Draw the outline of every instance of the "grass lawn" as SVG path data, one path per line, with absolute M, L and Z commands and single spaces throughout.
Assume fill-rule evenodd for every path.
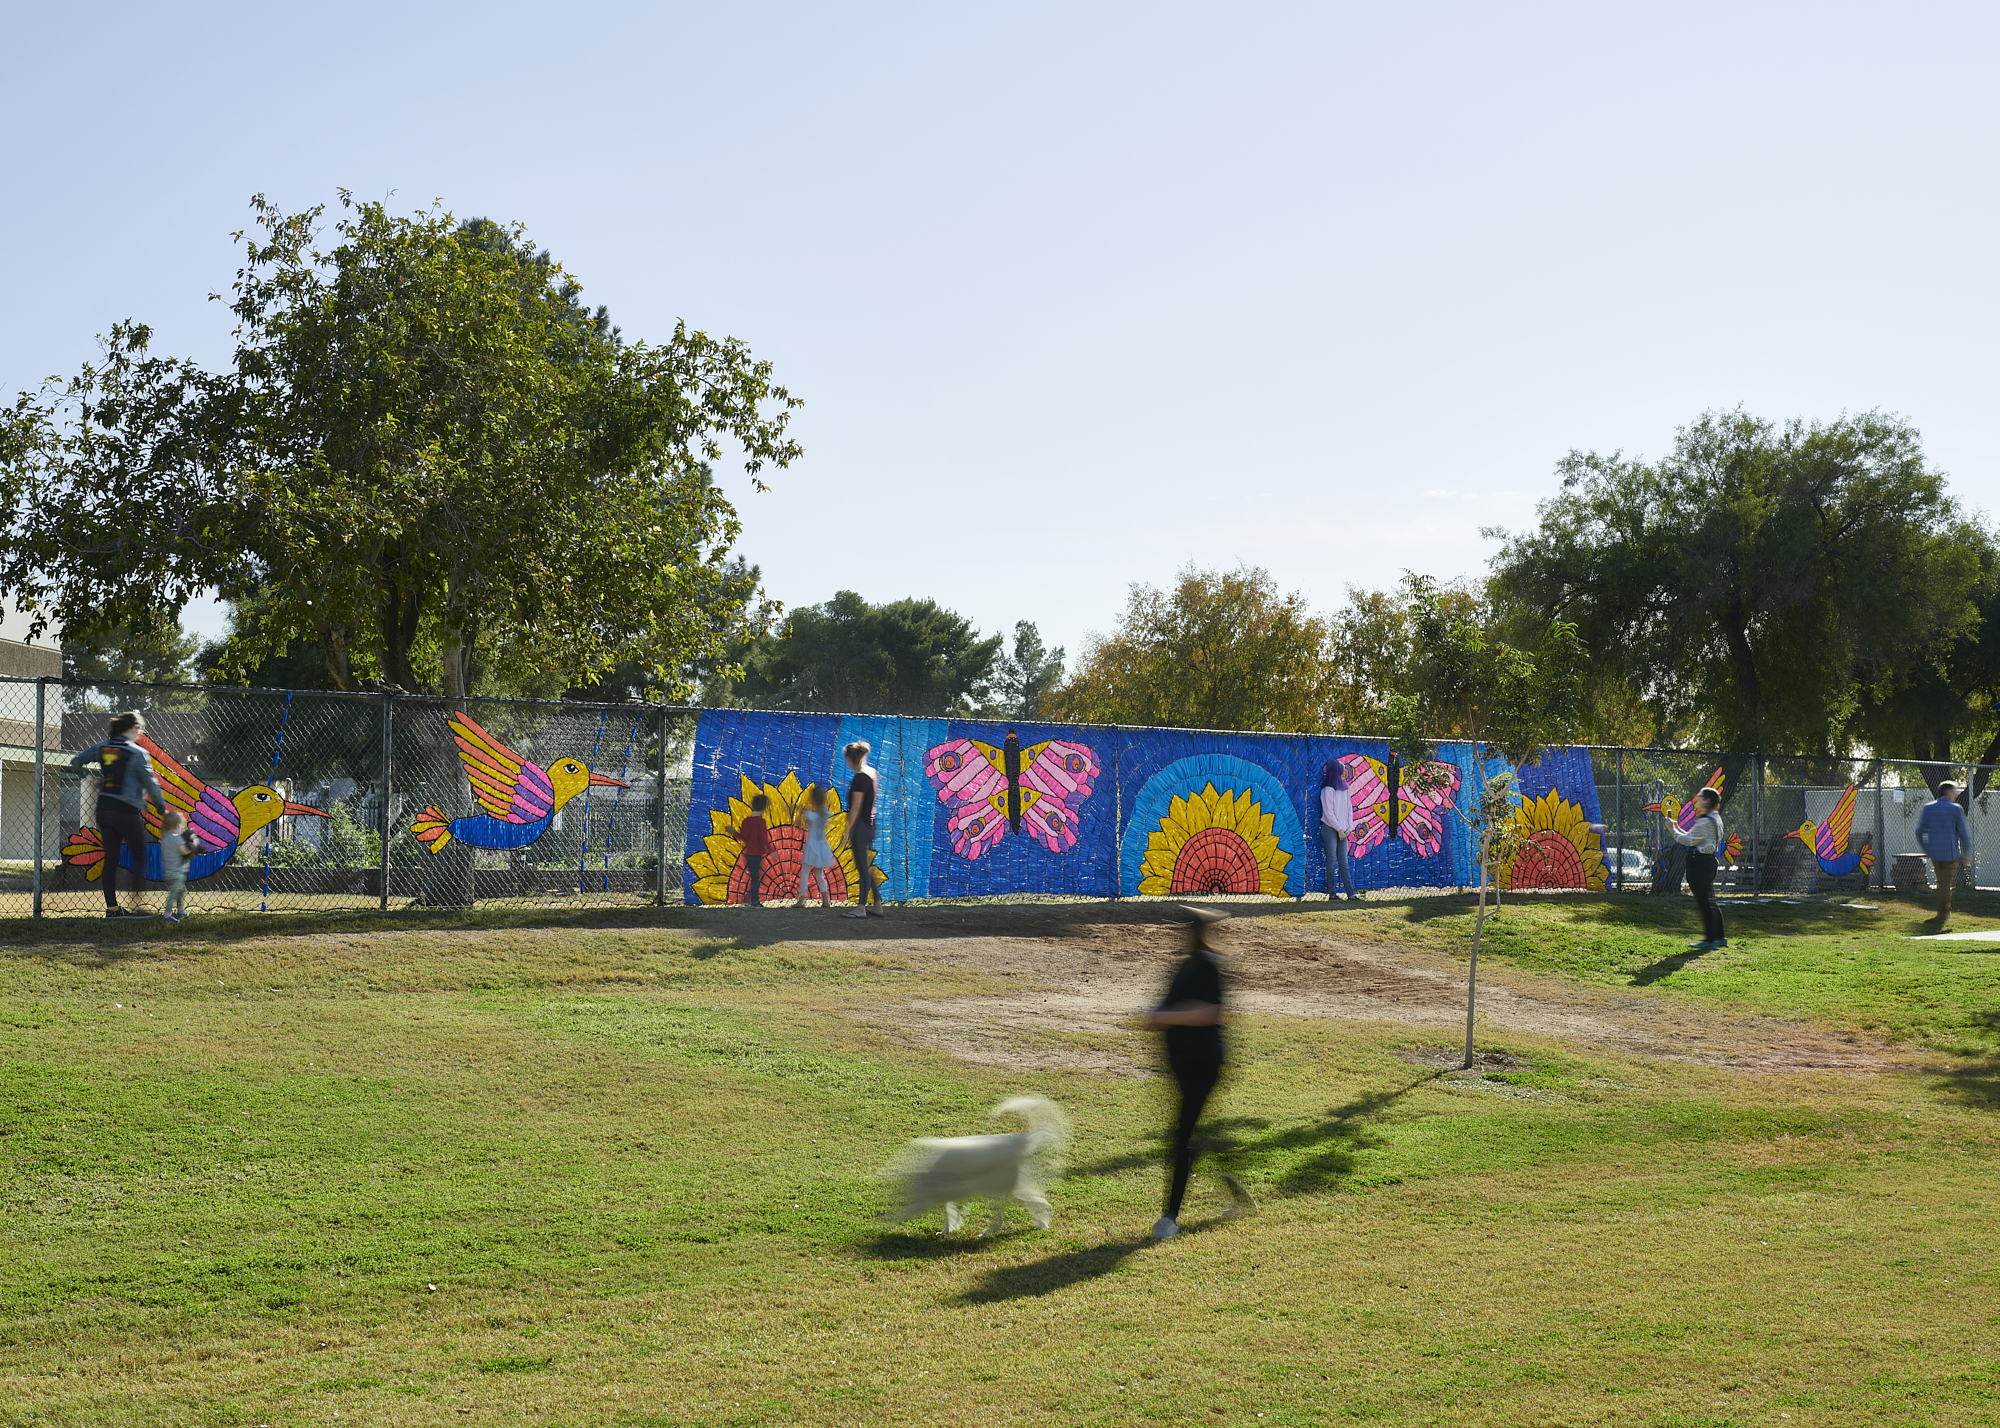
M 1931 895 L 1917 898 L 1890 896 L 1724 902 L 1730 948 L 1705 954 L 1686 950 L 1701 931 L 1690 897 L 1508 897 L 1500 917 L 1489 917 L 1482 935 L 1482 957 L 1606 985 L 1667 990 L 1712 1003 L 1739 1006 L 1779 1016 L 1820 1018 L 1967 1057 L 2000 1056 L 2000 942 L 1913 940 L 1933 931 Z M 1463 958 L 1471 942 L 1472 898 L 1413 898 L 1305 915 L 1308 919 L 1382 941 L 1399 942 Z M 2000 894 L 1959 892 L 1952 931 L 2000 930 Z
M 1186 1235 L 1158 1246 L 1140 1239 L 1158 1211 L 1161 1085 L 1141 1075 L 1015 1072 L 957 1061 L 856 1019 L 881 1003 L 1021 987 L 902 948 L 804 950 L 732 934 L 730 915 L 634 910 L 303 919 L 212 917 L 182 927 L 9 923 L 0 937 L 0 1424 L 1483 1424 L 2000 1424 L 1998 944 L 1906 942 L 1913 910 L 1732 909 L 1730 952 L 1685 959 L 1686 903 L 1545 899 L 1509 909 L 1490 934 L 1494 962 L 1690 1002 L 1875 1027 L 1913 1043 L 1911 1072 L 1753 1074 L 1505 1036 L 1486 1042 L 1520 1064 L 1482 1079 L 1444 1075 L 1423 1057 L 1439 1034 L 1387 1023 L 1239 1017 L 1216 1123 L 1264 1212 L 1224 1223 L 1214 1182 L 1199 1182 Z M 979 1130 L 990 1105 L 1025 1090 L 1058 1099 L 1078 1130 L 1053 1229 L 983 1240 L 879 1222 L 890 1195 L 874 1173 L 909 1136 Z M 1308 916 L 1437 956 L 1462 952 L 1462 903 L 1421 899 Z M 2000 908 L 1975 899 L 1965 928 Z

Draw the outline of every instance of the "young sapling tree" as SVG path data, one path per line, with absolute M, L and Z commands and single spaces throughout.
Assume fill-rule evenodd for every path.
M 1389 701 L 1394 750 L 1404 770 L 1404 780 L 1418 795 L 1444 790 L 1445 773 L 1435 758 L 1439 735 L 1463 740 L 1471 746 L 1471 782 L 1448 806 L 1466 827 L 1475 851 L 1477 899 L 1468 977 L 1464 1068 L 1473 1065 L 1478 955 L 1487 912 L 1486 891 L 1496 872 L 1519 847 L 1514 812 L 1519 799 L 1511 766 L 1538 761 L 1543 747 L 1572 738 L 1579 718 L 1585 655 L 1573 624 L 1551 621 L 1533 652 L 1497 638 L 1482 603 L 1441 588 L 1428 577 L 1406 575 L 1404 586 L 1412 637 L 1403 693 Z M 1494 754 L 1511 765 L 1507 772 L 1488 770 Z

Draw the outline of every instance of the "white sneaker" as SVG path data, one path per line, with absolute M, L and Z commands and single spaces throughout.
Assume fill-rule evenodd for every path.
M 1156 1241 L 1166 1240 L 1175 1236 L 1180 1232 L 1180 1228 L 1176 1220 L 1169 1216 L 1163 1215 L 1156 1222 L 1152 1229 L 1150 1237 Z

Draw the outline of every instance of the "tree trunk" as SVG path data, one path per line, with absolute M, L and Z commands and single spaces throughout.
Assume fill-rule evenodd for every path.
M 384 680 L 408 693 L 422 692 L 411 662 L 411 653 L 421 625 L 421 602 L 418 593 L 393 585 L 383 596 L 380 618 L 380 634 Z
M 1751 741 L 1744 747 L 1758 747 L 1757 740 L 1761 724 L 1761 690 L 1754 655 L 1749 642 L 1740 602 L 1733 598 L 1729 601 L 1724 631 L 1732 665 L 1742 696 L 1750 728 L 1743 733 Z
M 470 646 L 456 636 L 450 636 L 440 645 L 441 691 L 447 699 L 460 702 L 469 697 L 469 680 Z
M 1479 849 L 1479 876 L 1478 901 L 1468 978 L 1464 1059 L 1461 1068 L 1470 1070 L 1474 1063 L 1474 1023 L 1475 1019 L 1477 964 L 1485 915 L 1486 866 L 1489 841 L 1487 834 L 1482 830 Z
M 333 688 L 351 692 L 358 688 L 353 676 L 350 644 L 351 627 L 344 623 L 317 620 L 316 625 L 328 679 Z
M 1996 733 L 1979 756 L 1978 763 L 1972 772 L 1969 798 L 1976 799 L 1985 791 L 1994 770 L 1992 766 L 2000 763 L 2000 733 Z

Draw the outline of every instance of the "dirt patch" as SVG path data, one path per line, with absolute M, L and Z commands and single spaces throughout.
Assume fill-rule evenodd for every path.
M 879 922 L 850 922 L 827 944 L 920 956 L 1024 981 L 1020 992 L 883 1005 L 864 1019 L 970 1061 L 1030 1069 L 1065 1067 L 1109 1074 L 1148 1075 L 1153 1041 L 1134 1020 L 1157 999 L 1178 952 L 1180 933 L 1158 905 L 1080 905 L 1026 908 L 989 907 L 901 911 Z M 1905 1052 L 1879 1039 L 1809 1024 L 1709 1010 L 1663 994 L 1596 988 L 1500 967 L 1481 968 L 1479 1022 L 1487 1031 L 1516 1031 L 1649 1057 L 1778 1072 L 1813 1070 L 1878 1071 L 1909 1065 Z M 1359 941 L 1286 918 L 1250 915 L 1227 924 L 1228 970 L 1236 1006 L 1266 1014 L 1380 1022 L 1423 1028 L 1463 1028 L 1465 966 L 1402 947 Z

